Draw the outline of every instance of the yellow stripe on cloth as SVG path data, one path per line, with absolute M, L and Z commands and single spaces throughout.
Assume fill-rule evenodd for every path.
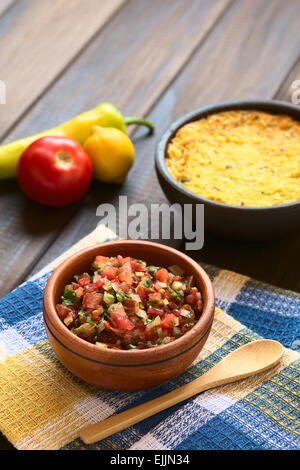
M 205 344 L 199 355 L 194 362 L 197 362 L 201 359 L 203 359 L 208 356 L 228 341 L 234 334 L 238 332 L 245 327 L 239 322 L 235 320 L 230 316 L 220 309 L 216 308 L 215 310 L 214 319 L 212 326 L 211 331 Z
M 2 431 L 13 444 L 27 435 L 32 435 L 36 429 L 58 417 L 63 415 L 77 402 L 101 390 L 78 380 L 71 372 L 69 372 L 55 357 L 47 340 L 14 356 L 8 356 L 0 365 L 0 386 L 1 398 L 0 419 Z
M 57 450 L 65 445 L 78 437 L 78 430 L 84 427 L 89 423 L 77 412 L 75 408 L 70 408 L 51 419 L 41 426 L 38 427 L 21 439 L 14 443 L 19 450 Z

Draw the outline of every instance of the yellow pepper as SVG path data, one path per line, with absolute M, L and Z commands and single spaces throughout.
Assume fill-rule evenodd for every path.
M 103 127 L 112 127 L 118 129 L 126 134 L 126 125 L 135 124 L 139 124 L 147 126 L 150 130 L 154 130 L 154 125 L 145 119 L 141 118 L 124 118 L 118 109 L 113 105 L 109 103 L 103 103 L 91 110 L 81 114 L 75 117 L 69 121 L 64 123 L 59 126 L 30 137 L 24 138 L 12 143 L 6 145 L 0 146 L 0 179 L 15 177 L 18 161 L 23 151 L 33 142 L 39 138 L 47 135 L 54 136 L 62 136 L 72 138 L 77 141 L 82 145 L 90 134 L 95 125 Z
M 93 176 L 100 181 L 108 183 L 123 183 L 126 179 L 127 174 L 134 162 L 135 158 L 135 152 L 134 147 L 129 137 L 123 132 L 118 129 L 110 127 L 104 127 L 94 126 L 92 132 L 85 142 L 84 147 L 92 161 L 93 167 Z

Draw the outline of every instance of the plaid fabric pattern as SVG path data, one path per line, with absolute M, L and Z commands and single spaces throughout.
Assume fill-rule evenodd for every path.
M 86 246 L 116 238 L 114 234 L 104 227 L 100 226 L 34 277 L 30 279 L 0 300 L 0 429 L 17 449 L 155 449 L 159 450 L 222 449 L 299 449 L 299 397 L 300 331 L 299 327 L 300 309 L 300 295 L 289 291 L 278 289 L 237 274 L 210 266 L 204 266 L 214 283 L 217 307 L 212 330 L 203 350 L 191 366 L 179 376 L 157 387 L 145 391 L 131 392 L 105 391 L 84 382 L 65 369 L 55 356 L 47 340 L 42 318 L 42 305 L 43 289 L 52 271 L 66 256 Z M 237 347 L 262 337 L 276 339 L 285 346 L 284 357 L 280 364 L 273 369 L 236 383 L 210 390 L 160 413 L 95 444 L 87 446 L 77 437 L 79 429 L 167 392 L 200 376 Z

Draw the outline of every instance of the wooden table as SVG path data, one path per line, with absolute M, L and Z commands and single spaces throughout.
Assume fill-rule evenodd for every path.
M 24 197 L 14 180 L 0 182 L 0 252 L 1 256 L 0 295 L 5 294 L 98 225 L 96 207 L 103 202 L 118 204 L 119 195 L 128 195 L 128 202 L 166 202 L 153 169 L 155 146 L 163 132 L 175 118 L 199 106 L 218 101 L 247 98 L 291 100 L 291 84 L 300 74 L 300 5 L 298 0 L 74 0 L 0 0 L 0 77 L 7 85 L 7 103 L 0 106 L 0 139 L 6 142 L 50 128 L 104 101 L 114 102 L 125 115 L 148 116 L 156 125 L 156 133 L 149 137 L 143 130 L 131 134 L 136 148 L 137 160 L 124 186 L 113 186 L 94 183 L 85 199 L 76 205 L 61 209 L 48 209 L 35 204 Z M 300 291 L 300 236 L 294 235 L 285 240 L 251 243 L 223 240 L 206 234 L 204 249 L 192 255 L 201 261 L 239 272 L 281 287 Z M 13 449 L 2 436 L 0 449 Z

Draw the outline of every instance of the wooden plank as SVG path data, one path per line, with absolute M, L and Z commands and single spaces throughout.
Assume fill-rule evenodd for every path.
M 164 129 L 181 114 L 203 104 L 216 101 L 244 98 L 272 98 L 280 86 L 288 71 L 293 65 L 298 53 L 297 47 L 290 47 L 288 56 L 286 51 L 292 41 L 297 42 L 300 38 L 295 12 L 297 8 L 297 1 L 287 2 L 284 8 L 279 9 L 281 2 L 272 1 L 273 8 L 267 8 L 259 1 L 236 3 L 230 8 L 211 34 L 194 55 L 190 62 L 166 92 L 149 116 L 157 125 L 157 133 L 149 138 L 143 138 L 140 131 L 135 137 L 135 145 L 137 153 L 137 161 L 125 185 L 120 188 L 106 186 L 104 188 L 94 185 L 90 198 L 90 203 L 77 213 L 34 269 L 37 270 L 95 227 L 97 222 L 96 205 L 103 201 L 113 202 L 117 207 L 119 195 L 128 195 L 128 203 L 149 201 L 159 203 L 166 201 L 157 180 L 153 166 L 153 156 L 156 144 Z M 274 284 L 292 289 L 299 290 L 299 258 L 287 247 L 292 246 L 299 252 L 299 237 L 292 244 L 291 239 L 281 242 L 256 243 L 238 243 L 206 235 L 204 248 L 193 256 L 205 262 L 246 274 Z M 261 45 L 265 41 L 268 53 L 256 54 Z M 285 63 L 285 71 L 277 66 L 283 59 Z M 178 242 L 162 241 L 179 247 Z M 280 41 L 275 33 L 280 30 Z M 270 36 L 274 39 L 265 40 Z M 224 49 L 224 40 L 227 45 Z
M 0 137 L 1 139 L 23 114 L 59 75 L 94 36 L 124 2 L 124 0 L 102 0 L 100 5 L 99 0 L 74 0 L 70 1 L 66 0 L 20 0 L 11 7 L 9 12 L 0 19 L 0 47 L 1 53 L 0 60 L 1 80 L 5 81 L 7 90 L 7 102 L 5 108 L 0 113 Z
M 300 278 L 299 274 L 300 256 L 300 233 L 296 233 L 280 240 L 272 240 L 264 242 L 255 242 L 251 243 L 230 241 L 220 239 L 211 235 L 206 238 L 205 245 L 200 255 L 200 259 L 204 262 L 208 263 L 241 273 L 276 286 L 300 292 Z M 295 91 L 292 87 L 293 80 L 299 79 L 300 73 L 300 56 L 288 74 L 283 82 L 279 86 L 277 92 L 271 97 L 277 100 L 291 102 L 292 93 Z
M 1 0 L 0 5 L 0 17 L 7 12 L 10 7 L 17 1 L 15 0 Z
M 212 26 L 218 17 L 232 0 L 224 0 L 210 4 L 209 0 L 166 0 L 162 2 L 158 0 L 132 0 L 110 23 L 66 72 L 52 87 L 43 99 L 38 102 L 22 122 L 5 138 L 4 142 L 57 125 L 58 122 L 66 120 L 77 113 L 90 108 L 104 100 L 114 101 L 126 114 L 143 113 L 149 109 L 185 63 Z
M 283 100 L 291 102 L 293 104 L 300 104 L 296 102 L 293 103 L 293 94 L 294 94 L 296 90 L 293 86 L 293 84 L 295 81 L 300 79 L 300 55 L 298 59 L 292 68 L 287 75 L 284 81 L 279 88 L 275 95 L 275 98 L 279 100 Z M 299 94 L 297 91 L 297 97 L 299 100 Z M 297 90 L 299 87 L 299 85 L 297 85 Z
M 125 5 L 93 42 L 32 109 L 6 140 L 11 140 L 23 135 L 29 135 L 56 124 L 105 100 L 112 101 L 128 113 L 144 115 L 180 70 L 229 4 L 227 0 L 219 2 L 210 2 L 206 0 L 169 0 L 161 1 L 135 0 Z M 9 290 L 20 281 L 56 237 L 61 227 L 67 222 L 78 206 L 55 210 L 40 207 L 24 198 L 18 189 L 16 183 L 2 182 L 2 196 L 0 202 L 1 221 L 0 234 L 0 253 L 5 260 L 0 276 L 0 289 L 1 295 Z M 95 212 L 95 194 L 92 190 L 80 207 L 85 210 Z M 103 201 L 105 194 L 96 194 L 97 202 Z M 101 185 L 94 185 L 98 190 Z

